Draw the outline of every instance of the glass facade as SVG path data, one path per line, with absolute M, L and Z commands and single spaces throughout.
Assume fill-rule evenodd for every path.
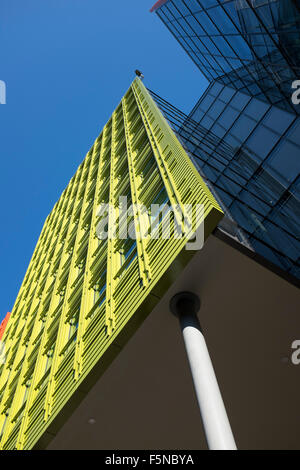
M 300 248 L 300 161 L 299 157 L 300 143 L 300 120 L 293 114 L 286 112 L 217 83 L 213 83 L 188 117 L 156 95 L 152 94 L 203 174 L 217 192 L 224 211 L 237 222 L 242 231 L 238 238 L 243 243 L 246 238 L 248 246 L 293 276 L 300 279 L 300 266 L 299 262 Z
M 245 236 L 248 246 L 295 278 L 300 279 L 300 106 L 292 103 L 292 82 L 300 78 L 300 0 L 168 0 L 157 5 L 155 11 L 211 83 L 188 117 L 153 93 L 153 95 L 198 166 L 199 170 L 213 187 L 222 203 L 223 210 L 236 222 L 241 230 L 239 236 L 241 242 Z
M 300 0 L 171 0 L 164 3 L 156 12 L 187 52 L 208 80 L 216 80 L 272 104 L 276 104 L 282 108 L 299 112 L 299 107 L 294 107 L 290 99 L 291 93 L 291 83 L 300 76 L 299 66 L 300 60 Z

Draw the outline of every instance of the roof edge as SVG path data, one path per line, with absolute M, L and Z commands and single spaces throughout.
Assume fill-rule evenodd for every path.
M 4 333 L 8 322 L 10 317 L 10 312 L 8 312 L 4 318 L 0 325 L 0 341 L 2 338 Z

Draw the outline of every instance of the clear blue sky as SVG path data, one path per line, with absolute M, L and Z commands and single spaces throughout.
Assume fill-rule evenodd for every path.
M 12 308 L 44 221 L 91 145 L 134 78 L 134 71 L 137 67 L 145 73 L 145 85 L 188 113 L 201 94 L 206 85 L 205 79 L 156 15 L 148 12 L 155 0 L 1 0 L 0 13 L 0 80 L 5 80 L 7 87 L 7 105 L 0 105 L 1 199 L 2 203 L 1 232 L 1 276 L 0 319 Z

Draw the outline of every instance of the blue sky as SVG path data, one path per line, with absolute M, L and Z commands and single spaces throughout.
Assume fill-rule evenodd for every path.
M 206 85 L 205 79 L 156 15 L 148 12 L 155 0 L 108 1 L 94 0 L 1 0 L 0 13 L 0 79 L 7 83 L 7 105 L 0 105 L 0 128 L 2 225 L 0 245 L 1 249 L 1 274 L 0 319 L 12 308 L 44 221 L 100 131 L 134 78 L 134 71 L 137 67 L 143 71 L 147 86 L 186 112 L 190 110 L 200 96 Z

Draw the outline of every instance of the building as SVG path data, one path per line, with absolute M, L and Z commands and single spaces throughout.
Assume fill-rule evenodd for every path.
M 0 325 L 0 340 L 1 340 L 5 330 L 10 316 L 10 312 L 8 312 L 3 320 Z
M 287 274 L 291 282 L 298 282 L 300 275 L 299 255 L 300 251 L 299 158 L 300 147 L 299 134 L 299 106 L 292 101 L 293 85 L 300 75 L 300 40 L 300 6 L 298 1 L 260 0 L 197 1 L 172 0 L 159 2 L 152 8 L 176 38 L 209 81 L 210 84 L 187 118 L 158 98 L 161 108 L 167 109 L 171 120 L 177 119 L 177 130 L 185 145 L 193 155 L 201 172 L 216 190 L 223 209 L 238 225 L 242 232 L 237 237 L 250 248 Z
M 177 322 L 169 311 L 179 293 L 190 291 L 201 299 L 200 319 L 236 442 L 240 449 L 299 449 L 299 391 L 300 381 L 296 341 L 300 330 L 299 257 L 299 213 L 296 171 L 298 111 L 288 97 L 288 80 L 284 81 L 284 69 L 294 80 L 297 66 L 288 55 L 293 48 L 293 61 L 297 55 L 297 22 L 290 20 L 295 8 L 284 9 L 287 3 L 270 2 L 274 30 L 281 32 L 276 48 L 271 24 L 266 31 L 258 10 L 267 2 L 197 1 L 160 0 L 154 8 L 170 29 L 193 22 L 199 12 L 206 32 L 198 43 L 194 29 L 184 36 L 191 46 L 189 53 L 212 82 L 188 117 L 135 79 L 46 221 L 3 337 L 7 358 L 0 370 L 0 449 L 200 449 L 215 448 L 209 433 L 210 417 L 206 416 L 191 357 L 188 353 L 204 427 L 201 422 Z M 216 53 L 208 45 L 213 31 L 210 20 L 213 9 L 216 16 L 226 13 L 228 20 L 228 40 L 218 33 L 218 48 L 235 37 L 233 47 L 246 43 L 245 57 L 236 49 L 236 58 Z M 216 408 L 216 388 L 207 388 L 207 374 L 200 376 L 212 417 Z M 187 213 L 188 231 L 178 238 L 174 234 L 182 225 L 186 207 L 202 209 Z M 280 167 L 280 146 L 291 146 L 284 154 L 286 166 Z M 233 35 L 230 24 L 238 21 L 241 28 Z M 253 38 L 268 39 L 263 49 Z M 199 353 L 199 369 L 208 364 Z M 200 53 L 201 43 L 206 43 L 205 58 Z M 151 204 L 159 205 L 158 212 L 148 211 Z M 132 212 L 124 211 L 123 202 L 132 207 Z M 274 81 L 275 70 L 282 85 Z M 200 246 L 191 237 L 199 235 Z M 170 236 L 162 237 L 169 226 Z M 193 57 L 195 41 L 199 46 Z M 286 27 L 288 17 L 291 30 Z
M 1 405 L 1 449 L 207 449 L 206 440 L 177 322 L 169 310 L 169 304 L 176 294 L 187 290 L 197 294 L 202 300 L 200 318 L 238 448 L 257 449 L 298 448 L 299 371 L 291 359 L 292 347 L 299 331 L 300 294 L 297 288 L 264 266 L 249 248 L 232 235 L 233 228 L 242 236 L 230 218 L 222 214 L 215 200 L 140 80 L 136 79 L 106 125 L 46 221 L 3 336 L 7 361 L 0 366 Z M 204 202 L 204 247 L 196 250 L 185 250 L 187 239 L 137 239 L 137 243 L 130 238 L 99 240 L 106 218 L 98 231 L 99 204 L 108 200 L 118 207 L 118 196 L 126 194 L 129 201 L 158 202 L 164 209 L 167 198 L 175 198 L 169 184 L 175 189 L 176 202 Z M 133 231 L 142 228 L 143 213 L 138 213 L 126 220 Z M 166 216 L 160 219 L 153 217 L 153 228 L 164 227 Z M 173 115 L 181 113 L 173 108 Z M 166 108 L 165 116 L 171 120 Z
M 201 71 L 210 82 L 215 80 L 222 84 L 263 100 L 271 104 L 275 104 L 288 111 L 293 110 L 299 114 L 299 107 L 294 107 L 291 101 L 291 83 L 299 78 L 300 45 L 299 40 L 299 4 L 297 0 L 233 0 L 217 1 L 195 0 L 189 1 L 181 0 L 167 1 L 156 3 L 150 11 L 155 11 L 190 56 Z
M 1 449 L 27 449 L 44 444 L 97 380 L 146 317 L 153 309 L 176 276 L 198 251 L 189 240 L 199 231 L 204 241 L 216 226 L 223 213 L 178 140 L 140 80 L 136 79 L 113 114 L 46 220 L 3 336 L 7 358 L 0 370 L 0 423 Z

